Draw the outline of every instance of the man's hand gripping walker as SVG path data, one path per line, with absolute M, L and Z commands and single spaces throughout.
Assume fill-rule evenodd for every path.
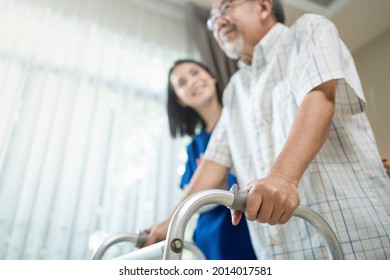
M 248 192 L 239 190 L 237 185 L 234 185 L 230 191 L 218 190 L 208 190 L 199 192 L 192 195 L 182 202 L 176 210 L 170 222 L 166 240 L 121 256 L 115 259 L 131 259 L 135 260 L 146 259 L 161 259 L 161 257 L 166 260 L 178 260 L 182 258 L 183 249 L 187 249 L 198 259 L 205 259 L 204 255 L 196 245 L 189 242 L 184 242 L 184 237 L 185 229 L 189 220 L 198 210 L 204 206 L 212 204 L 224 205 L 235 210 L 245 211 Z M 344 257 L 340 244 L 334 232 L 328 223 L 317 213 L 305 206 L 299 206 L 292 215 L 305 220 L 313 226 L 321 235 L 327 249 L 329 259 L 336 260 L 342 260 Z M 123 233 L 112 236 L 105 240 L 97 250 L 96 249 L 91 258 L 95 260 L 102 259 L 103 255 L 109 247 L 117 243 L 125 241 L 132 242 L 140 246 L 147 238 L 146 233 L 134 234 Z
M 176 260 L 181 259 L 184 246 L 183 240 L 185 228 L 191 216 L 195 213 L 202 207 L 209 204 L 221 204 L 236 210 L 244 211 L 246 207 L 246 200 L 249 192 L 239 190 L 237 185 L 234 185 L 230 191 L 218 190 L 208 190 L 199 192 L 192 195 L 182 202 L 176 210 L 171 220 L 168 230 L 164 254 L 164 259 L 169 260 Z M 318 214 L 312 210 L 304 206 L 299 206 L 292 215 L 297 217 L 302 218 L 311 224 L 321 235 L 325 244 L 330 259 L 334 259 L 338 260 L 345 259 L 339 242 L 334 232 L 328 223 Z

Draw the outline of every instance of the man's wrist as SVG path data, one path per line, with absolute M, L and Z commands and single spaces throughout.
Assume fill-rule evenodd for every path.
M 269 176 L 273 176 L 278 177 L 292 184 L 296 187 L 298 187 L 299 181 L 299 179 L 292 177 L 288 176 L 290 175 L 285 175 L 284 173 L 276 171 L 271 171 L 269 174 Z

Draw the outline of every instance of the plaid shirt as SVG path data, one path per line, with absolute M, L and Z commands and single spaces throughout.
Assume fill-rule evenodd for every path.
M 383 168 L 372 131 L 364 111 L 365 101 L 358 75 L 351 54 L 342 42 L 334 25 L 324 17 L 309 14 L 302 17 L 290 28 L 280 23 L 276 24 L 255 47 L 252 66 L 243 66 L 231 79 L 224 93 L 224 108 L 219 122 L 214 131 L 204 158 L 231 168 L 237 178 L 239 185 L 243 187 L 251 181 L 266 176 L 277 156 L 285 143 L 296 114 L 303 99 L 313 88 L 329 80 L 337 80 L 336 99 L 336 107 L 329 134 L 325 143 L 305 172 L 299 184 L 299 193 L 302 205 L 306 205 L 318 213 L 331 225 L 339 239 L 347 259 L 390 259 L 390 182 Z M 299 218 L 292 218 L 287 224 L 272 226 L 255 222 L 249 223 L 253 246 L 259 259 L 322 259 L 327 258 L 326 250 L 320 237 L 312 227 Z

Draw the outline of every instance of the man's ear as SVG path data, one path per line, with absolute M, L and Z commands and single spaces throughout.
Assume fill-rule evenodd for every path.
M 272 16 L 273 0 L 258 0 L 260 4 L 261 7 L 260 16 L 262 20 L 266 20 L 268 17 Z

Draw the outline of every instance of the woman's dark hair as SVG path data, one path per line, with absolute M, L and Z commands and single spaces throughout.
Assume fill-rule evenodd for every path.
M 168 82 L 167 93 L 168 91 L 167 109 L 170 131 L 171 136 L 174 138 L 178 135 L 182 136 L 184 135 L 195 136 L 195 130 L 199 124 L 203 128 L 205 124 L 204 120 L 200 117 L 196 111 L 189 107 L 184 107 L 178 102 L 178 98 L 172 85 L 170 79 L 172 72 L 177 66 L 183 63 L 190 63 L 195 64 L 207 71 L 211 76 L 215 77 L 211 72 L 208 67 L 201 63 L 197 61 L 190 59 L 182 59 L 174 62 L 174 64 L 169 71 L 168 78 Z M 222 104 L 222 90 L 217 81 L 216 88 L 219 103 Z

